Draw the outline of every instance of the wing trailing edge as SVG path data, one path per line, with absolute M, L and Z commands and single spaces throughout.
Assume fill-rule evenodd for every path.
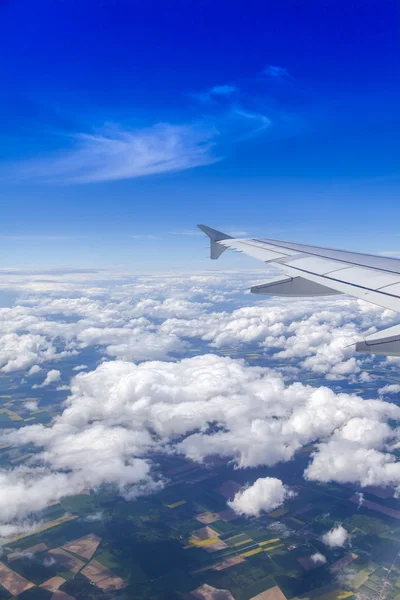
M 270 264 L 283 272 L 286 277 L 272 280 L 263 285 L 253 286 L 250 291 L 257 294 L 298 297 L 331 295 L 342 293 L 400 313 L 400 259 L 353 252 L 265 238 L 236 238 L 204 225 L 198 226 L 210 239 L 210 253 L 212 259 L 217 259 L 228 248 L 238 251 Z M 356 344 L 356 351 L 377 354 L 400 356 L 400 325 L 377 333 Z

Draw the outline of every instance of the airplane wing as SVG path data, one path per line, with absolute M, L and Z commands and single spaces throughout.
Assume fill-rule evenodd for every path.
M 286 276 L 276 278 L 265 284 L 252 287 L 250 292 L 272 296 L 296 296 L 305 297 L 338 294 L 347 294 L 393 311 L 400 312 L 400 263 L 399 259 L 345 251 L 262 238 L 235 238 L 204 225 L 197 225 L 210 238 L 211 258 L 216 260 L 228 247 L 277 267 Z M 356 351 L 377 354 L 400 356 L 400 324 L 375 334 L 356 344 Z

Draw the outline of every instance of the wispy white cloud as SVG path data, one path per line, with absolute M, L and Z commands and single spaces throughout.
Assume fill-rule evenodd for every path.
M 78 184 L 120 180 L 172 172 L 176 172 L 212 164 L 221 160 L 233 144 L 263 132 L 272 122 L 265 116 L 230 104 L 213 112 L 199 121 L 185 124 L 176 124 L 160 123 L 150 127 L 134 130 L 118 125 L 107 125 L 92 133 L 78 133 L 63 140 L 67 145 L 64 150 L 40 159 L 30 159 L 7 166 L 7 177 L 20 180 L 30 180 L 58 184 Z
M 57 134 L 55 149 L 42 154 L 40 158 L 33 157 L 2 165 L 0 175 L 6 179 L 16 181 L 32 181 L 56 184 L 79 184 L 121 180 L 166 173 L 171 173 L 213 164 L 221 160 L 231 152 L 233 145 L 262 134 L 273 125 L 273 137 L 290 134 L 299 130 L 299 118 L 274 107 L 262 86 L 255 92 L 253 86 L 260 86 L 260 78 L 252 80 L 253 87 L 249 94 L 249 80 L 238 85 L 232 82 L 217 85 L 190 94 L 191 99 L 196 101 L 191 108 L 198 113 L 190 121 L 176 122 L 154 121 L 153 125 L 131 127 L 132 115 L 127 115 L 127 119 L 112 122 L 109 118 L 97 127 L 89 122 L 86 129 L 73 133 Z M 276 79 L 288 76 L 287 70 L 283 67 L 268 65 L 263 74 Z M 268 115 L 263 112 L 268 105 Z
M 239 90 L 238 89 L 237 87 L 233 85 L 217 85 L 210 89 L 209 93 L 212 95 L 230 95 Z
M 220 159 L 211 152 L 215 142 L 215 129 L 204 124 L 196 123 L 185 125 L 161 124 L 152 127 L 135 130 L 131 130 L 116 126 L 107 126 L 94 133 L 80 133 L 72 136 L 72 147 L 55 157 L 50 156 L 41 160 L 30 160 L 18 166 L 18 177 L 44 180 L 54 183 L 86 183 L 119 180 L 160 173 L 179 171 L 213 163 Z
M 194 230 L 184 230 L 180 231 L 173 231 L 167 232 L 171 235 L 177 235 L 192 236 L 196 236 L 203 235 L 202 232 Z
M 264 69 L 263 73 L 268 76 L 275 78 L 281 78 L 289 75 L 288 71 L 286 68 L 278 66 L 270 65 L 269 65 Z
M 159 236 L 157 236 L 150 234 L 137 234 L 129 236 L 131 239 L 142 240 L 155 240 L 160 239 Z

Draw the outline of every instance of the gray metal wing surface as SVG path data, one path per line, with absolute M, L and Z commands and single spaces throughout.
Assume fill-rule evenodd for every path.
M 277 267 L 285 276 L 251 288 L 252 293 L 274 296 L 320 296 L 336 294 L 347 294 L 400 313 L 400 259 L 313 246 L 265 238 L 235 238 L 204 225 L 199 225 L 200 229 L 210 237 L 211 259 L 217 259 L 228 247 Z M 357 351 L 389 355 L 400 355 L 400 325 L 374 334 L 356 345 Z

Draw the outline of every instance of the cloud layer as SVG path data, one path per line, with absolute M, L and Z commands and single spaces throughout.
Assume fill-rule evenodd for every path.
M 153 466 L 153 453 L 174 452 L 200 462 L 217 453 L 238 468 L 267 466 L 291 460 L 301 448 L 312 443 L 316 446 L 304 475 L 305 479 L 400 487 L 400 469 L 393 452 L 400 444 L 399 435 L 392 423 L 400 417 L 400 407 L 380 399 L 363 400 L 358 394 L 340 393 L 340 388 L 331 384 L 344 379 L 363 381 L 370 376 L 361 372 L 362 364 L 371 364 L 372 357 L 356 357 L 348 342 L 355 341 L 362 331 L 371 332 L 376 325 L 386 327 L 396 318 L 392 313 L 345 297 L 312 301 L 302 300 L 260 299 L 242 295 L 243 287 L 267 276 L 256 272 L 245 275 L 232 272 L 223 274 L 157 275 L 135 277 L 125 274 L 112 275 L 106 284 L 104 273 L 68 273 L 61 275 L 10 274 L 1 286 L 21 294 L 16 305 L 0 309 L 1 368 L 5 372 L 30 376 L 25 382 L 37 386 L 61 376 L 64 384 L 72 376 L 68 401 L 51 428 L 36 424 L 2 432 L 1 441 L 19 446 L 34 444 L 39 452 L 22 466 L 1 470 L 0 518 L 6 523 L 25 516 L 63 495 L 107 483 L 115 484 L 126 497 L 156 489 L 163 483 Z M 233 500 L 240 513 L 252 515 L 284 500 L 287 489 L 282 481 L 265 478 L 258 481 Z M 250 350 L 259 354 L 259 366 L 250 366 L 246 360 L 216 354 L 244 355 Z M 325 375 L 328 385 L 306 385 L 297 381 L 309 373 L 320 382 Z M 75 370 L 70 365 L 68 378 L 64 373 L 63 357 L 75 358 Z M 381 394 L 396 393 L 396 388 L 381 388 Z M 45 377 L 39 369 L 49 371 Z

